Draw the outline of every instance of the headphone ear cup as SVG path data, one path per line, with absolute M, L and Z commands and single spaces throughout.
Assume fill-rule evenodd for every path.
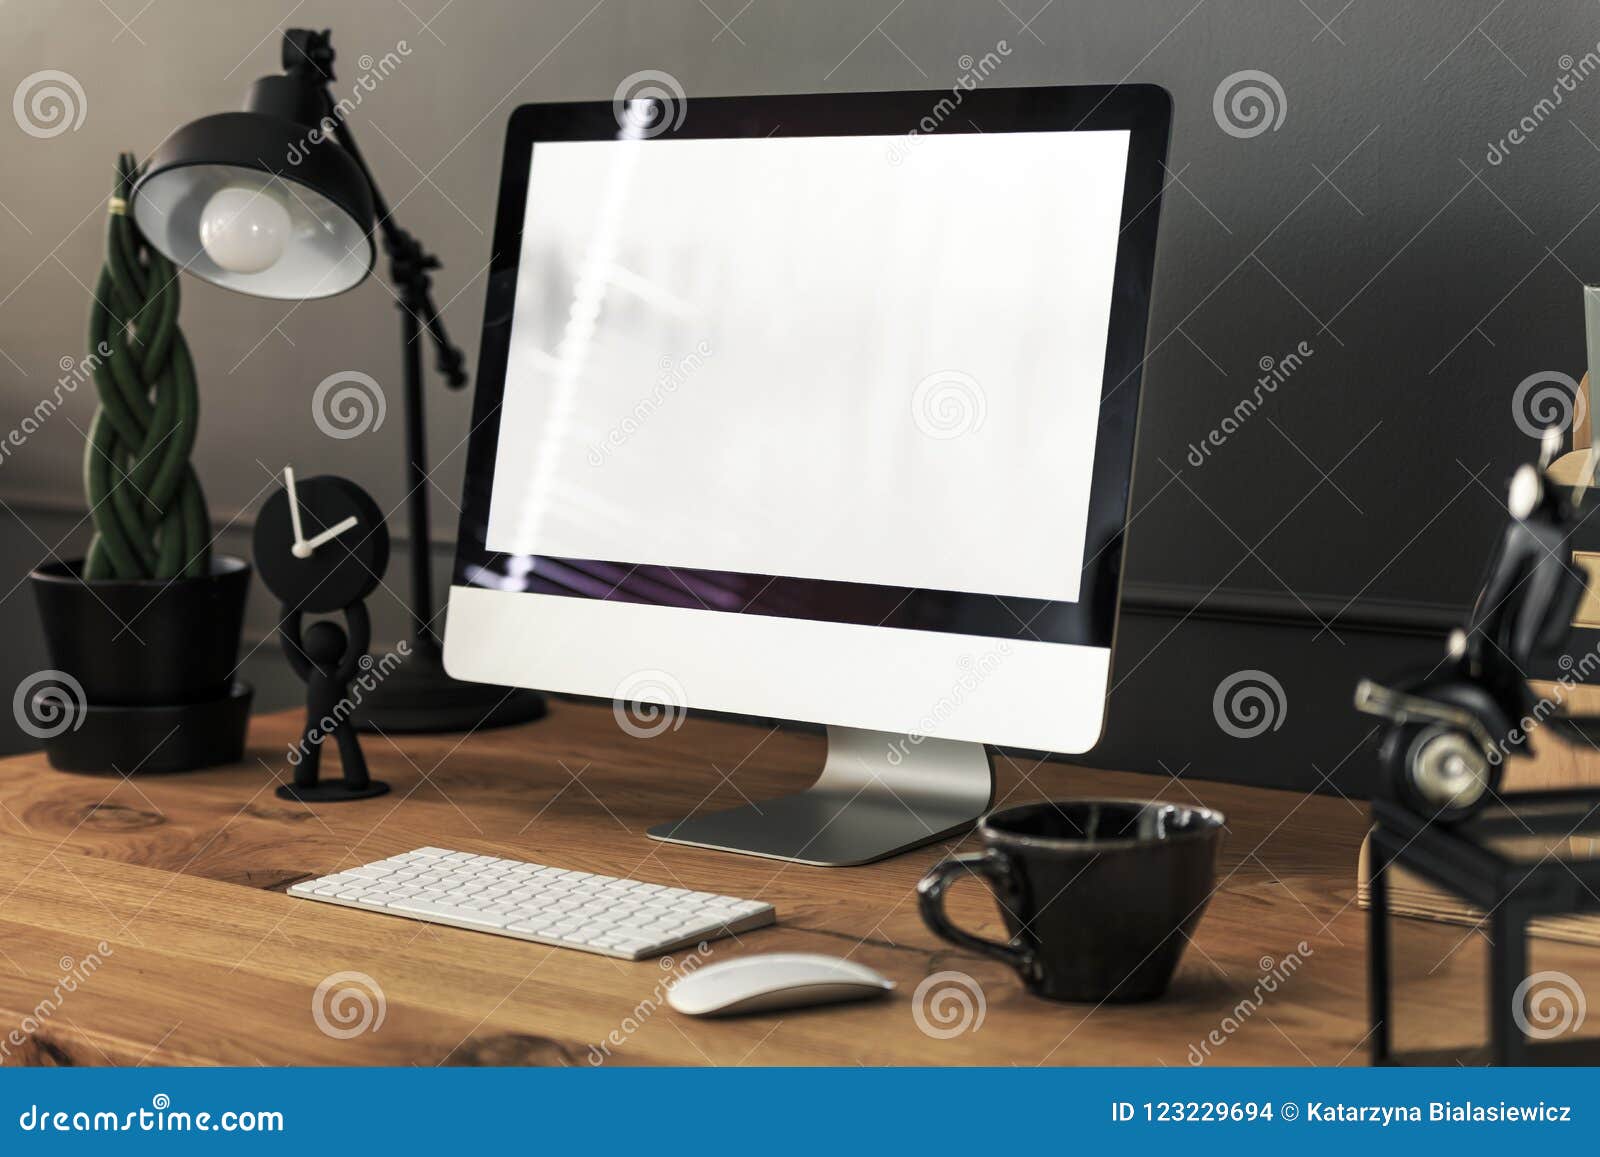
M 1528 751 L 1528 736 L 1522 729 L 1514 730 L 1507 711 L 1484 686 L 1456 675 L 1446 674 L 1416 686 L 1413 693 L 1466 711 L 1478 722 L 1493 748 L 1486 750 L 1482 737 L 1457 725 L 1435 721 L 1412 721 L 1391 725 L 1379 745 L 1379 763 L 1389 796 L 1412 812 L 1432 822 L 1456 823 L 1471 817 L 1495 799 L 1503 778 L 1504 763 L 1514 755 Z
M 1503 779 L 1504 758 L 1492 758 L 1473 737 L 1458 729 L 1439 723 L 1411 724 L 1391 728 L 1379 752 L 1392 796 L 1409 810 L 1434 823 L 1455 824 L 1470 818 L 1496 798 Z

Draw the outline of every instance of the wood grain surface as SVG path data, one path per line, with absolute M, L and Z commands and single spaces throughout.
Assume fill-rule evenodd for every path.
M 52 771 L 40 755 L 0 762 L 0 1060 L 14 1064 L 719 1064 L 1360 1064 L 1366 1060 L 1365 921 L 1354 900 L 1357 850 L 1367 824 L 1364 806 L 1345 799 L 999 759 L 999 796 L 1006 804 L 1092 794 L 1204 802 L 1230 817 L 1220 884 L 1166 1000 L 1142 1005 L 1056 1005 L 1028 996 L 1003 966 L 943 944 L 922 926 L 913 892 L 919 875 L 953 849 L 972 850 L 971 836 L 859 869 L 817 869 L 652 842 L 643 831 L 659 820 L 758 799 L 803 785 L 821 762 L 822 738 L 693 718 L 651 740 L 625 735 L 607 707 L 556 701 L 546 722 L 465 736 L 365 738 L 373 773 L 394 786 L 388 797 L 316 809 L 277 800 L 295 717 L 258 717 L 244 765 L 181 776 L 84 777 Z M 886 973 L 900 988 L 886 1001 L 707 1022 L 682 1016 L 664 1004 L 663 991 L 689 960 L 625 962 L 294 899 L 283 893 L 291 883 L 429 843 L 772 901 L 779 925 L 709 946 L 706 963 L 769 950 L 844 955 Z M 1482 933 L 1414 922 L 1398 933 L 1399 1041 L 1441 1047 L 1481 1040 Z M 992 936 L 999 927 L 993 900 L 973 881 L 951 896 L 957 919 Z M 1595 972 L 1596 950 L 1541 944 L 1538 967 Z M 1264 990 L 1262 976 L 1284 971 L 1293 954 L 1292 975 Z

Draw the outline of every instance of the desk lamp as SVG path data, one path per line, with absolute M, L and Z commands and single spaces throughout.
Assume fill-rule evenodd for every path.
M 281 300 L 308 300 L 338 295 L 363 281 L 376 263 L 375 225 L 381 235 L 402 317 L 413 652 L 363 703 L 358 713 L 363 727 L 384 731 L 451 731 L 528 721 L 544 714 L 539 694 L 453 680 L 444 671 L 433 615 L 421 349 L 424 332 L 437 353 L 437 368 L 452 389 L 467 383 L 462 353 L 448 338 L 431 295 L 430 273 L 440 262 L 395 223 L 331 93 L 334 55 L 329 31 L 288 29 L 282 42 L 283 74 L 259 78 L 249 90 L 244 110 L 205 116 L 175 130 L 153 153 L 129 200 L 134 220 L 153 246 L 188 272 L 215 284 L 247 294 Z

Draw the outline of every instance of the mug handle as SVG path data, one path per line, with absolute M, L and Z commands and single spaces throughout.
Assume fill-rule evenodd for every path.
M 1019 894 L 1019 884 L 1008 857 L 994 849 L 979 853 L 954 856 L 935 866 L 919 881 L 917 888 L 921 915 L 930 929 L 952 943 L 998 959 L 1024 976 L 1032 975 L 1035 962 L 1034 951 L 1016 944 L 992 941 L 964 931 L 950 921 L 945 910 L 944 897 L 950 886 L 969 872 L 988 879 L 1005 902 L 1009 902 Z

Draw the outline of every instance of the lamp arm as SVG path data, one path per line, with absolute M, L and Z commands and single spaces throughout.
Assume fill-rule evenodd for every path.
M 371 192 L 378 227 L 381 231 L 393 278 L 400 290 L 400 307 L 412 315 L 429 336 L 436 349 L 436 367 L 451 388 L 462 388 L 468 380 L 462 351 L 450 340 L 432 296 L 430 271 L 440 267 L 439 259 L 425 250 L 419 241 L 394 221 L 390 209 L 345 120 L 337 116 L 330 89 L 323 87 L 325 123 L 331 123 L 338 143 L 357 165 Z

